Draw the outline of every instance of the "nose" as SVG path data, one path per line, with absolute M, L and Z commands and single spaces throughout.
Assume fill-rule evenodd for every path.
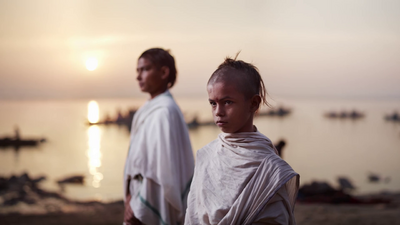
M 214 114 L 218 117 L 222 117 L 226 114 L 225 113 L 224 107 L 218 104 L 217 105 L 215 110 L 216 114 Z
M 142 74 L 140 70 L 139 72 L 138 70 L 136 79 L 139 81 L 142 79 L 141 76 Z

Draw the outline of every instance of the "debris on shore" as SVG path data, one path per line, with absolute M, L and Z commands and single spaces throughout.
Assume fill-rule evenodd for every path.
M 349 193 L 349 189 L 353 190 L 354 188 L 352 184 L 343 181 L 343 178 L 339 178 L 339 183 L 341 182 L 342 189 L 336 189 L 331 186 L 328 182 L 322 181 L 314 181 L 308 184 L 305 184 L 299 188 L 298 196 L 296 201 L 303 203 L 313 203 L 336 204 L 361 204 L 365 205 L 378 204 L 392 204 L 392 199 L 382 196 L 372 195 L 360 197 L 359 196 L 355 196 Z M 342 183 L 346 183 L 347 188 L 343 188 L 344 184 Z
M 0 215 L 13 213 L 24 214 L 37 214 L 60 213 L 89 212 L 88 211 L 96 212 L 98 210 L 104 209 L 110 205 L 116 204 L 116 207 L 123 209 L 122 201 L 119 201 L 111 203 L 104 203 L 96 201 L 77 201 L 71 200 L 56 192 L 52 192 L 44 190 L 39 187 L 40 182 L 46 179 L 45 175 L 34 178 L 32 178 L 26 173 L 23 174 L 18 176 L 13 175 L 9 177 L 0 177 Z

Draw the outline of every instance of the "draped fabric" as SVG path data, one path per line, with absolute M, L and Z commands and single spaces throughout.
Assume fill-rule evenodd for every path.
M 133 195 L 130 204 L 135 217 L 145 224 L 183 224 L 185 213 L 187 196 L 193 174 L 194 166 L 194 161 L 193 154 L 189 137 L 187 127 L 180 110 L 169 91 L 166 92 L 145 103 L 136 113 L 132 122 L 130 146 L 128 156 L 125 163 L 124 180 L 125 194 L 129 192 Z
M 289 219 L 289 224 L 295 224 L 294 214 L 294 206 L 299 184 L 299 175 L 283 160 L 278 156 L 275 148 L 269 139 L 258 131 L 231 134 L 225 133 L 221 133 L 218 138 L 201 149 L 197 152 L 195 173 L 188 198 L 188 207 L 185 220 L 185 224 L 251 224 L 259 219 L 264 215 L 263 210 L 268 209 L 267 204 L 283 186 L 286 190 L 285 207 L 288 213 Z

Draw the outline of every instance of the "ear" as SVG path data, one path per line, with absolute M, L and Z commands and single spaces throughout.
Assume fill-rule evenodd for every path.
M 254 95 L 251 99 L 250 101 L 251 105 L 251 112 L 255 113 L 259 108 L 261 101 L 261 97 L 258 95 Z
M 160 70 L 161 72 L 161 78 L 167 80 L 169 76 L 170 72 L 170 70 L 167 66 L 163 66 L 163 68 L 162 66 Z

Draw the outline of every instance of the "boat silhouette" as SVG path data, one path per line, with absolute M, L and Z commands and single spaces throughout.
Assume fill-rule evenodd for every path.
M 385 120 L 395 122 L 400 122 L 400 116 L 396 110 L 393 114 L 387 115 L 385 116 Z
M 17 126 L 15 129 L 15 136 L 13 137 L 6 137 L 8 136 L 2 137 L 0 139 L 0 148 L 14 147 L 14 148 L 18 150 L 21 147 L 34 147 L 46 141 L 46 139 L 45 138 L 33 139 L 22 139 L 20 136 L 19 129 Z
M 324 114 L 325 116 L 325 117 L 333 119 L 337 118 L 342 119 L 359 119 L 365 117 L 365 114 L 361 112 L 355 111 L 357 110 L 353 110 L 349 112 L 345 111 L 337 112 L 332 111 Z
M 265 111 L 260 111 L 255 115 L 258 116 L 275 116 L 282 117 L 286 116 L 291 113 L 291 109 L 282 107 L 278 107 L 277 109 L 272 109 Z

